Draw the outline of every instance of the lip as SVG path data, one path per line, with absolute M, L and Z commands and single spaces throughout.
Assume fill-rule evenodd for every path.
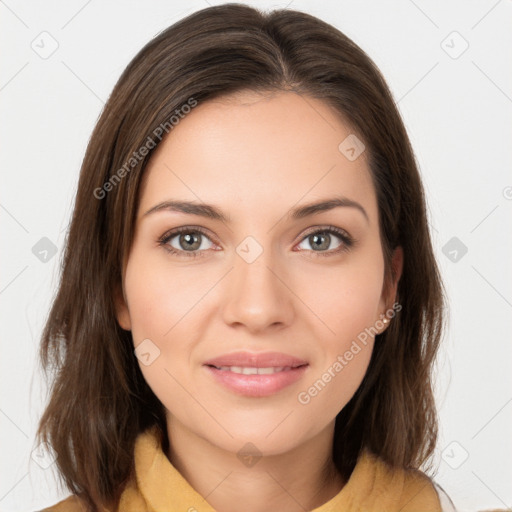
M 270 367 L 296 367 L 309 364 L 307 361 L 288 354 L 277 352 L 266 352 L 254 353 L 243 351 L 221 355 L 204 362 L 204 365 L 220 367 L 223 366 L 236 366 L 261 368 Z
M 273 395 L 301 379 L 309 366 L 307 361 L 287 354 L 274 352 L 258 353 L 237 352 L 227 354 L 205 361 L 204 366 L 215 381 L 236 394 L 251 397 L 264 397 Z M 272 374 L 253 374 L 249 375 L 232 372 L 225 369 L 221 371 L 220 367 L 233 366 L 252 368 L 285 367 L 287 368 Z

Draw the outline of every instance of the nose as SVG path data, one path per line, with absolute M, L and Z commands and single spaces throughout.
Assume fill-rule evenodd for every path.
M 230 326 L 243 325 L 252 334 L 269 329 L 281 329 L 291 324 L 294 318 L 293 291 L 293 283 L 290 283 L 290 277 L 272 257 L 271 251 L 264 250 L 255 261 L 248 262 L 237 254 L 234 255 L 234 267 L 229 275 L 228 283 L 224 290 L 225 298 L 223 312 L 224 321 Z

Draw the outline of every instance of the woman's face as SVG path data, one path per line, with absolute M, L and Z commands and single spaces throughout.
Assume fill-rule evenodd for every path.
M 142 184 L 135 236 L 124 274 L 124 299 L 118 299 L 118 321 L 124 329 L 131 330 L 141 370 L 150 387 L 168 411 L 168 419 L 218 447 L 235 452 L 250 441 L 262 454 L 282 454 L 332 427 L 336 416 L 355 393 L 367 370 L 374 343 L 373 328 L 383 331 L 380 319 L 393 302 L 396 288 L 385 294 L 383 256 L 379 234 L 377 202 L 364 151 L 357 157 L 362 148 L 332 109 L 319 100 L 289 92 L 264 95 L 247 92 L 198 105 L 176 125 L 151 158 Z M 343 206 L 302 210 L 304 206 L 340 199 Z M 167 202 L 194 203 L 186 208 L 164 207 Z

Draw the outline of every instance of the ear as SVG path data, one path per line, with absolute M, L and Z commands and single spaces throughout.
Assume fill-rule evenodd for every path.
M 380 314 L 379 319 L 385 316 L 388 309 L 391 309 L 396 300 L 398 284 L 402 274 L 403 268 L 403 248 L 399 246 L 395 248 L 395 249 L 392 255 L 391 262 L 391 274 L 384 284 L 380 304 L 379 303 L 380 308 L 379 312 Z M 381 332 L 385 330 L 389 324 L 388 322 Z
M 127 303 L 125 295 L 121 285 L 117 285 L 114 294 L 114 302 L 116 313 L 116 318 L 118 323 L 122 329 L 129 331 L 131 330 L 131 320 Z

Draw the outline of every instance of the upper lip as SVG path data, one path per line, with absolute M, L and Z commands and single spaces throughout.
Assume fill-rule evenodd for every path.
M 275 367 L 296 367 L 308 364 L 307 361 L 288 354 L 276 352 L 262 352 L 258 353 L 242 352 L 232 352 L 234 353 L 224 354 L 208 360 L 203 363 L 206 365 L 221 367 L 230 366 L 262 368 Z

